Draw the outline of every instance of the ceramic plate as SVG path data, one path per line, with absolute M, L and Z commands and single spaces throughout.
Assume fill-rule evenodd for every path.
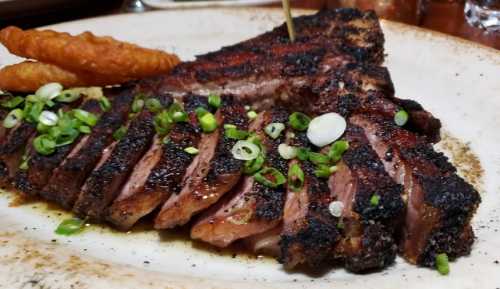
M 168 0 L 142 0 L 145 4 L 151 7 L 161 9 L 168 9 L 189 8 L 212 7 L 242 6 L 260 5 L 273 3 L 281 1 L 279 0 L 224 0 L 216 1 L 212 0 L 208 1 L 190 1 L 186 0 L 182 1 Z
M 302 272 L 288 273 L 275 261 L 265 258 L 250 258 L 229 252 L 217 252 L 185 240 L 178 234 L 137 229 L 129 233 L 118 233 L 106 228 L 91 226 L 83 233 L 69 238 L 53 234 L 58 223 L 69 215 L 37 202 L 20 204 L 13 193 L 0 193 L 0 288 L 135 288 L 215 288 L 378 288 L 500 288 L 500 232 L 500 95 L 500 55 L 497 51 L 443 35 L 402 25 L 384 21 L 382 25 L 386 38 L 387 65 L 391 72 L 398 96 L 416 100 L 442 120 L 444 140 L 438 147 L 447 153 L 460 168 L 460 172 L 480 190 L 483 200 L 473 223 L 477 237 L 471 255 L 452 263 L 450 276 L 440 276 L 436 271 L 412 266 L 398 258 L 395 265 L 381 272 L 363 275 L 353 275 L 341 269 L 333 269 L 319 276 L 312 276 Z M 182 59 L 192 59 L 194 55 L 214 50 L 256 35 L 270 29 L 283 21 L 281 10 L 257 9 L 160 11 L 144 14 L 121 15 L 60 24 L 50 28 L 73 33 L 89 30 L 99 35 L 111 35 L 119 39 L 178 53 Z M 18 60 L 4 50 L 0 50 L 0 67 Z

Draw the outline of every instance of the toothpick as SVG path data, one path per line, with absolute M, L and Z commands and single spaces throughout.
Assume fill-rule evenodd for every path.
M 293 42 L 295 41 L 295 32 L 293 23 L 293 19 L 291 14 L 290 3 L 289 5 L 289 0 L 282 0 L 283 7 L 286 19 L 287 26 L 290 40 Z

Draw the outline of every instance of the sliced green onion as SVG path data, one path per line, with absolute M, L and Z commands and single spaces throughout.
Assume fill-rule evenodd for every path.
M 349 144 L 347 141 L 343 140 L 338 140 L 340 141 L 335 141 L 331 146 L 328 155 L 332 160 L 334 162 L 336 162 L 340 160 L 345 151 L 349 148 Z
M 313 144 L 318 147 L 322 147 L 330 144 L 341 137 L 344 133 L 347 127 L 347 123 L 344 117 L 337 113 L 330 112 L 323 114 L 312 119 L 308 126 L 307 133 L 307 137 L 309 141 Z
M 310 151 L 308 148 L 300 147 L 298 148 L 296 148 L 296 155 L 299 160 L 304 161 L 309 159 L 309 155 Z
M 33 145 L 35 149 L 39 154 L 44 155 L 49 155 L 53 153 L 55 151 L 56 147 L 56 143 L 52 138 L 52 137 L 46 134 L 44 134 L 36 137 L 33 142 Z
M 74 109 L 73 111 L 75 118 L 92 127 L 96 125 L 98 120 L 97 116 L 96 116 L 92 113 L 89 112 L 81 109 Z
M 23 155 L 22 161 L 19 167 L 20 170 L 24 170 L 25 171 L 29 169 L 29 158 L 27 156 Z
M 252 108 L 248 105 L 245 105 L 244 107 L 245 111 L 248 111 Z
M 162 104 L 161 103 L 158 99 L 154 98 L 150 98 L 145 101 L 145 105 L 148 110 L 154 113 L 155 113 L 159 112 L 162 108 Z
M 237 129 L 237 126 L 232 124 L 224 124 L 224 129 Z
M 39 97 L 39 96 L 31 94 L 32 95 L 27 95 L 25 101 L 33 103 L 42 101 L 44 100 Z
M 8 99 L 1 102 L 1 106 L 6 108 L 11 109 L 15 108 L 24 102 L 24 98 L 20 96 L 16 96 Z
M 113 138 L 118 141 L 122 139 L 126 134 L 128 129 L 124 126 L 122 126 L 116 130 L 113 134 Z
M 304 182 L 304 174 L 299 164 L 295 163 L 290 166 L 288 173 L 288 187 L 292 189 L 291 190 L 296 192 L 301 190 L 303 186 Z
M 380 201 L 380 196 L 377 194 L 373 194 L 370 199 L 370 205 L 373 206 L 378 206 L 378 205 Z
M 295 158 L 297 154 L 297 150 L 295 147 L 287 145 L 288 144 L 283 143 L 278 146 L 278 152 L 279 154 L 282 158 L 287 160 Z
M 245 174 L 251 175 L 261 169 L 265 161 L 265 158 L 263 154 L 261 152 L 255 159 L 246 161 L 244 165 L 244 169 L 243 170 Z
M 404 126 L 407 122 L 409 120 L 409 116 L 407 112 L 404 110 L 400 110 L 395 114 L 394 118 L 394 122 L 399 126 Z
M 6 128 L 12 128 L 22 121 L 22 120 L 24 116 L 23 110 L 19 109 L 15 109 L 11 111 L 7 114 L 7 115 L 3 121 L 3 126 Z
M 255 180 L 260 183 L 266 186 L 273 188 L 275 188 L 285 183 L 286 183 L 287 179 L 286 178 L 281 172 L 274 168 L 270 167 L 265 167 L 254 175 Z
M 55 231 L 56 234 L 68 236 L 73 234 L 78 233 L 82 230 L 85 224 L 85 221 L 78 218 L 71 218 L 65 220 L 59 224 Z
M 247 117 L 251 120 L 255 119 L 256 118 L 258 114 L 254 111 L 248 111 L 247 113 Z
M 37 132 L 42 133 L 40 134 L 47 133 L 50 127 L 50 126 L 45 125 L 39 122 L 37 125 Z
M 91 128 L 89 126 L 83 125 L 78 128 L 81 133 L 87 134 L 91 133 Z
M 344 204 L 340 201 L 334 201 L 330 203 L 328 207 L 330 213 L 335 217 L 341 217 L 344 208 Z
M 215 117 L 212 113 L 208 112 L 206 112 L 200 117 L 199 115 L 198 119 L 203 132 L 208 133 L 213 132 L 216 128 L 217 130 L 217 121 Z
M 81 97 L 81 90 L 79 89 L 69 89 L 67 90 L 63 90 L 55 99 L 56 101 L 66 103 L 70 103 L 74 101 L 75 101 Z
M 49 83 L 40 87 L 35 93 L 35 95 L 45 100 L 50 100 L 56 97 L 62 93 L 63 87 L 61 84 L 57 83 Z
M 283 130 L 285 129 L 285 125 L 282 123 L 272 123 L 268 125 L 267 125 L 264 130 L 268 136 L 269 136 L 274 139 L 278 138 Z
M 436 254 L 435 264 L 436 262 L 436 267 L 438 271 L 441 275 L 448 275 L 450 270 L 449 267 L 449 262 L 448 257 L 446 253 L 442 253 L 437 255 Z
M 241 140 L 245 139 L 250 134 L 246 131 L 237 129 L 238 128 L 229 128 L 225 129 L 225 136 L 230 139 Z
M 289 123 L 291 127 L 297 130 L 301 131 L 305 131 L 308 127 L 309 124 L 311 120 L 308 116 L 302 113 L 298 112 L 293 112 L 289 117 Z
M 176 122 L 184 122 L 188 121 L 188 115 L 178 103 L 174 103 L 169 107 L 168 111 L 175 123 Z
M 38 122 L 39 117 L 44 108 L 45 104 L 42 102 L 36 102 L 34 103 L 26 103 L 24 109 L 24 118 L 28 121 L 33 123 Z
M 319 153 L 313 152 L 309 152 L 308 159 L 313 163 L 317 165 L 322 165 L 327 164 L 330 162 L 330 158 L 326 155 Z
M 221 104 L 221 97 L 218 95 L 214 94 L 210 94 L 208 97 L 208 104 L 213 107 L 215 108 L 219 108 Z
M 101 110 L 105 112 L 110 110 L 111 108 L 111 104 L 108 98 L 104 96 L 103 96 L 99 98 L 99 102 Z
M 198 107 L 195 109 L 195 113 L 198 118 L 200 118 L 207 113 L 209 113 L 209 111 L 203 107 Z
M 330 173 L 334 173 L 334 172 L 338 171 L 338 167 L 334 165 L 335 166 L 330 166 L 329 169 Z
M 260 148 L 255 144 L 252 142 L 243 140 L 239 140 L 233 147 L 231 151 L 234 158 L 240 160 L 247 160 L 245 161 L 252 160 L 256 158 L 257 158 L 260 152 Z
M 154 120 L 154 124 L 156 131 L 159 135 L 166 135 L 171 129 L 174 123 L 174 122 L 167 111 L 163 111 L 155 115 Z
M 131 108 L 131 109 L 133 113 L 137 113 L 141 111 L 143 109 L 144 105 L 144 100 L 140 98 L 136 98 L 133 102 Z
M 315 176 L 319 178 L 329 178 L 331 174 L 330 167 L 326 165 L 318 165 L 314 173 L 315 173 Z
M 185 152 L 192 155 L 195 155 L 199 153 L 199 150 L 197 148 L 193 147 L 188 147 L 184 149 Z
M 59 119 L 58 115 L 55 113 L 50 111 L 44 110 L 40 115 L 38 121 L 42 124 L 48 126 L 52 126 L 56 125 Z

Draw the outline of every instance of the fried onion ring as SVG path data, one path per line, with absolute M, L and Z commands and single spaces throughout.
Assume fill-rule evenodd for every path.
M 76 73 L 62 69 L 54 65 L 30 61 L 27 61 L 17 64 L 6 66 L 0 70 L 0 88 L 10 91 L 23 92 L 31 92 L 35 91 L 41 86 L 47 83 L 54 82 L 60 83 L 65 87 L 88 86 L 100 86 L 123 83 L 129 80 L 128 78 L 113 77 L 87 73 Z
M 133 44 L 119 41 L 109 37 L 98 37 L 89 32 L 85 32 L 76 36 L 50 30 L 24 30 L 11 26 L 0 30 L 0 42 L 12 53 L 19 56 L 58 66 L 68 71 L 94 73 L 105 76 L 110 76 L 116 78 L 136 79 L 168 72 L 181 60 L 175 55 L 158 50 L 143 48 Z

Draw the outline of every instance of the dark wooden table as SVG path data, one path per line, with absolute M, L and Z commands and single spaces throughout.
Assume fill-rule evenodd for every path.
M 5 2 L 0 2 L 0 28 L 9 25 L 16 25 L 26 28 L 55 23 L 63 21 L 79 19 L 92 16 L 121 13 L 120 8 L 122 0 L 31 0 L 12 0 Z M 495 48 L 500 50 L 500 33 L 488 33 L 478 28 L 472 27 L 468 25 L 464 17 L 463 6 L 463 0 L 422 0 L 427 2 L 426 8 L 420 21 L 419 25 L 423 27 L 463 38 Z M 299 8 L 319 9 L 327 7 L 331 8 L 336 6 L 336 0 L 292 0 L 292 7 Z M 272 6 L 279 6 L 279 4 L 271 5 Z

